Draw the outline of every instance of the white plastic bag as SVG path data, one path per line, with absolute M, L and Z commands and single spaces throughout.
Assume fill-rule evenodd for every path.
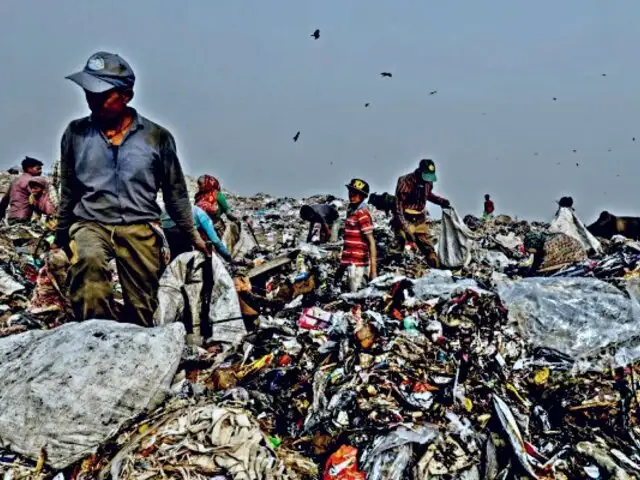
M 587 229 L 571 208 L 561 207 L 556 214 L 550 225 L 549 233 L 563 233 L 579 241 L 585 251 L 593 250 L 598 253 L 602 251 L 601 244 Z
M 198 252 L 188 252 L 180 255 L 169 265 L 161 278 L 158 296 L 158 307 L 154 315 L 154 325 L 162 325 L 178 322 L 200 327 L 201 297 L 203 285 L 203 271 L 205 256 Z M 209 320 L 212 324 L 212 334 L 209 340 L 217 342 L 232 343 L 239 342 L 247 332 L 243 322 L 237 293 L 230 275 L 221 259 L 214 254 L 211 258 L 213 273 L 213 282 L 209 315 Z M 229 320 L 221 323 L 221 320 Z
M 474 243 L 477 237 L 464 223 L 453 208 L 444 208 L 442 211 L 441 230 L 437 247 L 437 252 L 442 266 L 449 268 L 455 268 L 468 265 L 471 260 Z
M 0 445 L 34 460 L 38 459 L 42 447 L 46 450 L 48 464 L 57 469 L 62 469 L 92 453 L 127 422 L 147 409 L 153 409 L 163 400 L 178 367 L 184 346 L 185 328 L 179 324 L 158 328 L 149 328 L 103 320 L 90 320 L 80 323 L 70 323 L 52 330 L 36 330 L 0 339 Z

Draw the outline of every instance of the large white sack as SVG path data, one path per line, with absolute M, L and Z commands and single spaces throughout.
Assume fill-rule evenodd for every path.
M 184 345 L 185 329 L 179 324 L 153 329 L 103 320 L 92 320 L 79 323 L 70 323 L 52 330 L 37 330 L 0 339 L 0 445 L 36 460 L 42 448 L 46 450 L 48 464 L 57 469 L 62 469 L 92 453 L 127 422 L 147 409 L 154 409 L 163 400 L 178 367 Z
M 203 269 L 205 258 L 200 252 L 188 252 L 180 255 L 168 266 L 161 278 L 158 299 L 159 304 L 154 316 L 154 325 L 164 325 L 180 321 L 186 325 L 200 325 L 201 300 L 203 283 Z M 211 258 L 213 273 L 213 284 L 209 314 L 209 320 L 213 323 L 211 341 L 229 343 L 239 342 L 247 332 L 241 317 L 241 311 L 238 296 L 234 286 L 233 280 L 221 259 L 214 254 Z M 220 324 L 216 322 L 228 319 L 234 319 Z
M 442 211 L 441 230 L 437 246 L 437 253 L 442 266 L 449 268 L 454 268 L 467 265 L 471 261 L 474 244 L 477 237 L 464 223 L 453 208 L 444 208 Z
M 601 252 L 602 248 L 600 242 L 589 232 L 581 221 L 576 215 L 573 209 L 565 207 L 560 207 L 550 225 L 549 232 L 554 233 L 563 233 L 579 241 L 586 252 L 592 249 L 597 252 Z

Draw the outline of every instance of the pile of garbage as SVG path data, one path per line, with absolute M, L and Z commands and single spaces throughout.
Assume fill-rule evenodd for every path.
M 529 223 L 500 217 L 483 223 L 447 208 L 432 229 L 444 270 L 429 269 L 420 254 L 397 249 L 386 213 L 374 212 L 380 276 L 359 291 L 350 294 L 333 278 L 339 261 L 340 244 L 305 244 L 307 229 L 297 214 L 304 203 L 325 200 L 320 197 L 299 201 L 259 195 L 249 198 L 230 196 L 230 201 L 243 221 L 237 255 L 251 260 L 251 268 L 228 269 L 218 257 L 211 260 L 215 288 L 206 293 L 204 277 L 208 262 L 196 252 L 179 256 L 163 275 L 155 329 L 97 320 L 77 324 L 58 315 L 30 313 L 42 270 L 58 271 L 52 253 L 40 255 L 37 244 L 46 232 L 27 227 L 2 227 L 0 240 L 0 386 L 0 472 L 5 478 L 108 479 L 303 479 L 348 480 L 555 478 L 640 478 L 640 365 L 639 244 L 623 238 L 595 239 L 569 209 L 560 208 L 552 223 Z M 524 236 L 561 234 L 571 236 L 584 250 L 584 261 L 563 264 L 543 276 L 530 274 Z M 248 310 L 258 319 L 251 326 L 245 323 Z M 347 204 L 339 203 L 342 218 Z

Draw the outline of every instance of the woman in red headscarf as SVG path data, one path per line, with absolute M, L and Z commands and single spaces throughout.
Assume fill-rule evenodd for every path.
M 222 193 L 220 187 L 219 181 L 214 177 L 210 175 L 203 175 L 198 178 L 198 191 L 195 195 L 195 204 L 206 212 L 212 219 L 215 222 L 218 216 L 217 214 L 219 206 L 218 195 Z
M 220 237 L 224 240 L 226 228 L 232 229 L 226 236 L 229 240 L 225 242 L 230 250 L 236 242 L 239 235 L 239 221 L 233 214 L 225 196 L 221 189 L 219 181 L 214 177 L 210 175 L 203 175 L 198 178 L 198 191 L 195 195 L 195 205 L 199 207 L 207 213 L 213 221 Z M 223 214 L 234 224 L 227 226 L 221 218 Z

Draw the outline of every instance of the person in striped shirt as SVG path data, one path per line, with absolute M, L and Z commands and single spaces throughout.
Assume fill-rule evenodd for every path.
M 433 193 L 433 183 L 437 180 L 435 163 L 429 159 L 422 159 L 415 171 L 399 178 L 396 190 L 396 208 L 395 217 L 392 224 L 396 233 L 400 245 L 403 250 L 407 243 L 414 244 L 426 258 L 428 265 L 432 268 L 439 268 L 440 263 L 431 240 L 425 212 L 427 200 L 444 208 L 450 207 L 450 201 Z
M 366 201 L 370 191 L 369 185 L 361 179 L 353 179 L 347 186 L 349 194 L 349 204 L 344 232 L 344 243 L 340 267 L 336 275 L 337 282 L 341 279 L 346 270 L 348 278 L 349 291 L 354 292 L 366 286 L 367 278 L 372 281 L 377 275 L 377 250 L 373 232 L 374 228 L 371 214 L 367 207 Z

